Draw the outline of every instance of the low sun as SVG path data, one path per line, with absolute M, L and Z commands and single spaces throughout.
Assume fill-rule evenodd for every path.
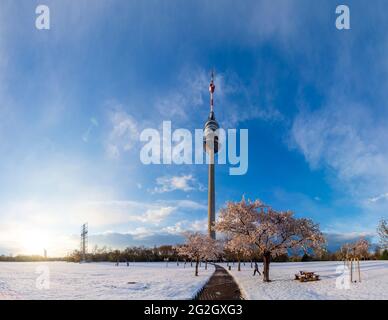
M 21 240 L 21 245 L 23 253 L 24 254 L 30 254 L 43 255 L 44 249 L 49 245 L 48 238 L 47 236 L 39 232 L 35 231 L 30 231 L 24 234 L 23 234 L 20 240 Z

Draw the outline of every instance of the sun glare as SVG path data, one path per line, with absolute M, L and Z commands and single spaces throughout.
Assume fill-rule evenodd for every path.
M 45 247 L 46 249 L 49 244 L 47 235 L 37 231 L 31 231 L 26 233 L 21 237 L 21 245 L 23 253 L 24 254 L 30 254 L 43 255 Z

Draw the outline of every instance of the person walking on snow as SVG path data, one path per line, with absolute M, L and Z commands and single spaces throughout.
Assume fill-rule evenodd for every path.
M 257 272 L 261 277 L 261 274 L 259 270 L 257 262 L 255 260 L 255 267 L 253 275 L 254 277 Z

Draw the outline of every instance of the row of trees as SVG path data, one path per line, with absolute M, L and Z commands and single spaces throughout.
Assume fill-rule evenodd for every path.
M 164 245 L 152 248 L 148 248 L 143 246 L 139 247 L 128 247 L 123 250 L 117 250 L 106 247 L 98 247 L 97 245 L 93 247 L 91 252 L 86 255 L 86 260 L 90 262 L 118 262 L 116 261 L 123 262 L 151 262 L 164 261 L 165 259 L 172 260 L 178 259 L 177 250 L 171 245 Z M 76 250 L 64 257 L 52 257 L 48 258 L 38 255 L 22 255 L 10 256 L 0 255 L 0 261 L 17 262 L 23 262 L 56 261 L 80 262 L 82 256 L 80 250 Z
M 178 256 L 177 251 L 175 247 L 170 245 L 163 245 L 158 247 L 150 248 L 142 246 L 138 247 L 128 247 L 123 250 L 113 250 L 105 246 L 103 247 L 94 246 L 91 252 L 86 255 L 86 260 L 90 262 L 100 262 L 104 261 L 111 262 L 154 262 L 167 260 L 177 260 Z M 76 250 L 68 255 L 65 259 L 70 262 L 77 262 L 81 261 L 82 256 L 80 250 Z
M 10 255 L 6 256 L 7 255 L 0 255 L 0 262 L 37 262 L 42 261 L 40 262 L 47 261 L 66 261 L 66 258 L 62 257 L 56 257 L 46 258 L 42 256 L 38 255 L 18 255 L 14 256 Z
M 91 253 L 87 254 L 87 261 L 96 262 L 127 262 L 153 262 L 169 260 L 170 261 L 183 260 L 190 261 L 192 260 L 178 255 L 178 247 L 168 246 L 164 246 L 151 248 L 143 247 L 129 247 L 124 250 L 115 250 L 105 247 L 100 248 L 95 247 Z M 312 254 L 304 254 L 296 253 L 284 254 L 272 257 L 272 261 L 277 262 L 326 261 L 339 261 L 343 260 L 342 247 L 339 251 L 333 252 L 322 250 L 321 252 Z M 238 247 L 233 248 L 233 242 L 225 241 L 221 243 L 223 250 L 218 259 L 209 259 L 209 261 L 221 261 L 238 262 L 237 267 L 243 262 L 262 262 L 263 258 L 253 250 L 247 254 Z M 45 258 L 39 255 L 20 255 L 12 256 L 0 255 L 0 261 L 5 262 L 19 262 L 56 261 L 79 262 L 81 257 L 80 252 L 77 250 L 65 257 L 55 257 Z M 388 260 L 388 250 L 383 250 L 378 245 L 373 253 L 368 252 L 368 256 L 362 259 L 379 260 Z
M 269 276 L 269 270 L 271 259 L 279 256 L 288 254 L 289 251 L 302 251 L 306 253 L 312 253 L 321 250 L 325 244 L 325 240 L 317 225 L 312 220 L 304 218 L 295 218 L 292 211 L 277 211 L 259 201 L 247 201 L 243 198 L 240 202 L 228 202 L 225 208 L 221 209 L 219 218 L 215 226 L 215 230 L 225 235 L 225 249 L 233 252 L 237 257 L 239 263 L 238 267 L 240 271 L 240 263 L 243 258 L 258 256 L 262 257 L 264 266 L 263 275 L 263 281 L 270 281 Z M 205 260 L 209 259 L 209 247 L 215 248 L 210 255 L 213 259 L 218 258 L 222 255 L 223 251 L 222 245 L 216 245 L 212 239 L 198 233 L 188 235 L 186 244 L 178 248 L 178 252 L 181 256 L 195 260 L 197 266 L 201 259 Z
M 263 281 L 269 281 L 269 269 L 271 260 L 280 261 L 344 260 L 355 259 L 388 259 L 387 242 L 387 224 L 385 220 L 381 221 L 378 230 L 382 250 L 378 247 L 373 255 L 369 253 L 370 244 L 367 240 L 362 238 L 357 242 L 343 245 L 337 252 L 333 253 L 328 252 L 325 247 L 326 241 L 318 226 L 312 220 L 304 218 L 296 218 L 292 211 L 277 211 L 259 201 L 247 201 L 243 198 L 241 202 L 230 202 L 221 210 L 219 219 L 214 228 L 226 236 L 222 241 L 216 241 L 200 233 L 186 234 L 187 240 L 185 245 L 177 247 L 177 252 L 181 257 L 196 261 L 195 275 L 198 275 L 198 265 L 200 261 L 217 260 L 238 261 L 238 271 L 241 271 L 241 261 L 263 261 L 264 268 L 263 273 Z
M 325 240 L 317 225 L 308 219 L 294 217 L 293 213 L 289 211 L 276 211 L 259 201 L 250 202 L 243 199 L 239 202 L 229 202 L 221 211 L 219 219 L 214 228 L 226 236 L 222 241 L 215 241 L 202 234 L 196 233 L 186 234 L 187 239 L 186 244 L 179 246 L 165 245 L 153 248 L 141 247 L 129 247 L 123 250 L 113 250 L 109 248 L 95 246 L 87 256 L 87 261 L 134 262 L 146 261 L 151 262 L 170 260 L 175 261 L 181 259 L 195 262 L 195 274 L 198 275 L 198 265 L 200 261 L 204 261 L 207 267 L 207 261 L 237 261 L 239 271 L 241 262 L 264 261 L 264 281 L 269 281 L 269 266 L 271 261 L 283 262 L 290 261 L 307 261 L 318 260 L 331 261 L 345 260 L 357 254 L 360 259 L 381 259 L 388 260 L 388 225 L 386 220 L 382 220 L 377 229 L 380 240 L 380 244 L 372 255 L 369 251 L 370 245 L 366 240 L 361 240 L 357 243 L 344 245 L 336 252 L 331 253 L 325 249 Z M 80 252 L 76 250 L 64 258 L 54 258 L 46 259 L 40 256 L 0 256 L 0 261 L 37 261 L 60 260 L 72 262 L 78 262 L 82 259 Z

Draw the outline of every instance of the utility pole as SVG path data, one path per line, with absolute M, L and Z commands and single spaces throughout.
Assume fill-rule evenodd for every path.
M 81 261 L 79 262 L 86 262 L 86 256 L 88 249 L 88 223 L 84 223 L 81 228 L 81 241 L 80 245 Z

